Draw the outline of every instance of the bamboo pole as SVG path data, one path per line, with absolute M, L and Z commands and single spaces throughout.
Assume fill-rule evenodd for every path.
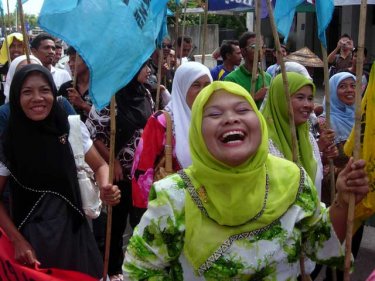
M 290 129 L 292 144 L 292 156 L 293 162 L 298 163 L 297 144 L 296 129 L 294 120 L 294 116 L 289 91 L 289 89 L 285 65 L 281 51 L 281 46 L 278 34 L 276 27 L 272 6 L 270 0 L 266 0 L 270 21 L 272 31 L 275 43 L 277 57 L 280 64 L 283 81 L 284 89 L 285 94 L 288 108 L 288 113 Z M 300 261 L 300 267 L 302 280 L 305 281 L 312 280 L 305 272 L 304 265 L 304 258 L 305 257 L 301 256 Z
M 362 83 L 363 68 L 364 52 L 365 32 L 367 11 L 367 0 L 362 0 L 360 7 L 360 16 L 358 38 L 358 48 L 356 64 L 356 83 L 355 106 L 354 140 L 355 140 L 353 155 L 354 156 L 354 160 L 358 160 L 360 157 L 360 149 L 361 119 L 361 105 Z M 350 281 L 351 250 L 352 244 L 353 228 L 355 205 L 355 197 L 353 193 L 350 193 L 349 198 L 347 224 L 346 237 L 345 260 L 344 281 Z
M 273 8 L 271 4 L 270 0 L 266 0 L 269 16 L 270 22 L 275 43 L 276 53 L 280 63 L 281 70 L 286 98 L 288 107 L 289 115 L 290 131 L 292 138 L 292 148 L 293 162 L 297 162 L 298 159 L 297 154 L 296 130 L 294 121 L 294 117 L 291 102 L 287 77 L 285 66 L 281 51 L 281 45 L 279 40 L 279 36 L 277 32 L 273 11 Z
M 327 49 L 321 44 L 322 53 L 323 57 L 324 69 L 324 84 L 325 100 L 326 122 L 325 120 L 326 127 L 327 129 L 331 129 L 330 113 L 331 109 L 330 99 L 329 84 L 328 58 L 327 53 Z M 335 185 L 335 179 L 334 164 L 332 159 L 329 159 L 330 182 L 331 206 L 332 205 L 335 199 L 335 192 L 336 194 Z M 332 272 L 332 280 L 335 281 L 337 280 L 336 271 L 334 268 L 331 268 Z
M 258 66 L 259 54 L 261 38 L 261 27 L 260 8 L 260 4 L 261 6 L 260 0 L 256 0 L 255 5 L 256 27 L 255 25 L 256 39 L 256 45 L 254 54 L 252 70 L 251 87 L 250 92 L 253 98 L 255 98 L 256 88 L 256 83 L 258 76 Z
M 206 0 L 204 6 L 204 22 L 203 37 L 203 41 L 202 54 L 201 63 L 204 64 L 205 62 L 206 44 L 207 30 L 208 12 L 208 0 Z
M 7 50 L 8 66 L 10 65 L 11 61 L 9 46 L 8 38 L 8 34 L 6 29 L 5 18 L 4 14 L 2 14 L 2 23 L 4 28 L 4 32 L 5 44 Z
M 23 44 L 27 62 L 29 64 L 31 63 L 30 59 L 30 55 L 29 42 L 27 34 L 24 20 L 24 16 L 22 2 L 21 0 L 17 0 L 19 12 L 20 20 L 21 24 L 21 28 L 23 36 Z
M 9 4 L 9 0 L 7 0 L 7 14 L 8 22 L 9 30 L 11 33 L 12 28 L 11 30 L 11 22 L 10 15 Z
M 155 111 L 158 111 L 160 106 L 160 91 L 161 77 L 162 63 L 164 60 L 163 53 L 163 49 L 161 48 L 159 49 L 158 62 L 157 80 L 156 103 L 155 106 Z
M 109 183 L 113 185 L 114 177 L 114 171 L 115 151 L 115 147 L 116 125 L 116 113 L 115 115 L 116 108 L 116 104 L 115 95 L 113 95 L 111 99 L 110 110 L 110 139 L 109 162 Z M 102 281 L 107 280 L 108 269 L 111 238 L 112 216 L 112 206 L 107 206 L 107 217 L 106 232 L 105 253 L 104 260 L 103 277 Z
M 180 64 L 182 64 L 182 57 L 184 41 L 185 33 L 186 18 L 187 12 L 186 14 L 187 6 L 188 1 L 187 0 L 184 4 L 184 13 L 182 25 L 181 43 L 180 48 L 180 54 L 179 52 L 180 60 Z
M 76 89 L 77 87 L 77 64 L 78 56 L 78 52 L 76 52 L 75 57 L 74 69 L 73 76 L 72 87 Z
M 179 36 L 179 7 L 180 6 L 176 5 L 175 18 L 175 39 L 176 37 L 175 45 L 176 43 L 175 47 L 177 47 L 177 39 Z M 175 51 L 175 62 L 179 61 L 177 59 L 177 51 Z

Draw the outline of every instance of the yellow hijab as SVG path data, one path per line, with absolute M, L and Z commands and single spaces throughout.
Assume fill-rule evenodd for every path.
M 8 60 L 8 50 L 4 41 L 3 44 L 0 50 L 0 64 L 5 64 Z M 7 36 L 7 40 L 9 47 L 10 47 L 13 42 L 14 39 L 16 39 L 22 42 L 23 42 L 23 35 L 20 33 L 12 33 Z
M 362 201 L 356 205 L 354 221 L 354 232 L 358 229 L 363 222 L 375 213 L 375 147 L 373 142 L 375 138 L 375 62 L 374 62 L 371 69 L 369 81 L 361 105 L 362 118 L 361 119 L 361 138 L 360 157 L 366 161 L 366 169 L 369 179 L 370 191 Z M 354 128 L 344 146 L 345 155 L 352 156 L 354 148 Z
M 252 98 L 244 88 L 232 82 L 215 81 L 200 92 L 193 105 L 189 138 L 192 161 L 192 165 L 184 170 L 192 184 L 188 189 L 186 199 L 185 213 L 186 227 L 184 249 L 185 255 L 198 274 L 202 274 L 220 255 L 231 243 L 231 241 L 238 239 L 240 234 L 249 234 L 253 231 L 265 228 L 281 217 L 294 202 L 298 191 L 300 176 L 299 168 L 291 162 L 268 155 L 268 142 L 267 127 L 263 117 L 258 110 Z M 204 108 L 213 93 L 219 90 L 223 90 L 229 93 L 243 97 L 250 104 L 260 121 L 262 138 L 257 152 L 241 165 L 234 167 L 229 166 L 215 159 L 208 150 L 202 136 L 202 121 Z M 201 200 L 194 197 L 194 190 L 198 195 L 202 186 L 206 189 L 205 200 Z M 268 185 L 266 181 L 266 174 L 268 178 Z M 197 206 L 201 204 L 201 209 Z

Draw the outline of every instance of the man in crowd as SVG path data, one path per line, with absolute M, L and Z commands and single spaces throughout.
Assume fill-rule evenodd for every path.
M 211 75 L 214 81 L 215 80 L 224 80 L 225 77 L 237 67 L 241 64 L 242 57 L 241 52 L 238 41 L 232 40 L 228 40 L 230 41 L 225 41 L 220 48 L 220 56 L 221 56 L 223 60 L 223 64 L 217 66 L 212 69 L 211 70 Z
M 183 36 L 185 37 L 180 36 L 177 38 L 176 45 L 176 50 L 177 64 L 179 65 L 185 61 L 190 61 L 195 59 L 191 56 L 191 54 L 193 46 L 192 38 L 188 36 Z
M 343 34 L 339 39 L 339 40 L 336 47 L 329 55 L 327 59 L 328 59 L 328 63 L 332 65 L 330 69 L 330 76 L 334 75 L 335 73 L 339 72 L 344 69 L 351 67 L 352 63 L 353 42 L 351 38 L 348 34 Z
M 273 51 L 273 55 L 276 59 L 276 63 L 272 65 L 269 66 L 266 71 L 268 73 L 272 76 L 270 77 L 275 77 L 276 75 L 276 70 L 279 66 L 280 64 L 279 57 L 278 59 L 276 48 L 274 48 Z M 281 47 L 281 52 L 283 59 L 286 55 L 287 57 L 287 50 L 286 46 L 282 44 Z
M 256 44 L 256 33 L 252 32 L 246 32 L 239 38 L 239 45 L 244 62 L 240 67 L 230 73 L 225 77 L 225 81 L 231 81 L 236 83 L 240 85 L 246 89 L 249 93 L 251 92 L 252 70 L 254 63 L 258 64 L 259 61 L 257 62 L 254 61 L 254 57 Z M 255 90 L 254 99 L 259 109 L 267 92 L 268 87 L 271 81 L 271 77 L 268 73 L 264 72 L 261 68 L 257 67 L 257 76 L 255 86 Z M 263 42 L 261 42 L 261 46 L 263 46 Z
M 53 37 L 45 33 L 41 33 L 32 40 L 31 45 L 31 50 L 34 55 L 40 60 L 45 67 L 49 69 L 52 75 L 57 88 L 58 90 L 62 84 L 66 82 L 71 80 L 71 76 L 66 70 L 55 68 L 53 65 L 55 58 L 55 53 L 56 47 L 55 42 Z

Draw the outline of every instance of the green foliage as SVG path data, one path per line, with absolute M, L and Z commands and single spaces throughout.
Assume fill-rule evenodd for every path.
M 237 34 L 239 35 L 246 31 L 246 13 L 239 13 L 232 16 L 231 15 L 227 15 L 209 14 L 207 20 L 208 24 L 218 24 L 220 28 L 232 29 L 236 30 Z M 196 25 L 203 24 L 204 18 L 203 14 L 199 15 L 200 14 L 186 14 L 186 25 Z M 178 12 L 180 16 L 179 17 L 179 21 L 181 25 L 183 18 L 184 5 L 180 5 L 176 5 L 176 1 L 168 1 L 168 8 L 174 13 Z M 204 7 L 203 5 L 200 5 L 200 3 L 205 1 L 187 1 L 187 8 L 191 8 Z M 168 17 L 168 24 L 174 24 L 175 20 L 175 17 Z
M 37 22 L 38 18 L 37 15 L 34 15 L 24 14 L 25 22 L 28 22 L 30 26 L 30 29 L 32 29 L 38 26 Z M 7 27 L 11 26 L 15 28 L 16 24 L 16 13 L 12 13 L 9 15 L 9 17 L 7 13 L 4 17 L 5 17 L 5 23 Z M 20 22 L 19 17 L 17 22 L 20 27 Z

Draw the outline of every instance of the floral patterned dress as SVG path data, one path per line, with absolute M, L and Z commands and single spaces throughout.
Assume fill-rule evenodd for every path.
M 191 264 L 187 261 L 183 251 L 185 240 L 185 196 L 191 196 L 189 187 L 179 174 L 175 174 L 155 183 L 150 193 L 150 201 L 147 210 L 140 223 L 136 228 L 128 246 L 123 266 L 124 275 L 131 280 L 247 280 L 296 280 L 300 272 L 299 260 L 302 249 L 310 259 L 322 264 L 341 267 L 344 262 L 344 248 L 340 243 L 332 227 L 329 216 L 329 210 L 318 203 L 316 191 L 307 174 L 303 171 L 297 196 L 294 203 L 283 216 L 266 227 L 242 234 L 223 242 L 227 249 L 223 251 L 217 251 L 216 261 L 210 264 L 200 277 L 194 270 Z
M 132 178 L 132 187 L 133 205 L 140 208 L 147 208 L 149 192 L 154 179 L 155 168 L 160 159 L 164 154 L 164 149 L 166 141 L 166 118 L 162 111 L 159 111 L 150 117 L 145 127 L 141 138 L 135 152 L 133 167 L 131 172 Z M 173 170 L 176 171 L 182 169 L 176 157 L 175 150 L 175 140 L 172 136 L 173 154 L 172 160 L 173 162 Z

